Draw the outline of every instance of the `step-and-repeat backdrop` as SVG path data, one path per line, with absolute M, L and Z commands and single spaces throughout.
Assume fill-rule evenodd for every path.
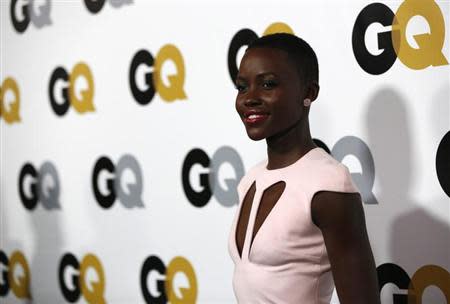
M 368 230 L 376 262 L 383 303 L 450 303 L 450 2 L 446 0 L 366 1 L 220 1 L 74 0 L 1 0 L 1 70 L 0 74 L 1 186 L 0 303 L 235 303 L 231 282 L 233 267 L 227 251 L 227 238 L 237 204 L 236 185 L 248 169 L 265 157 L 265 143 L 250 141 L 234 109 L 235 92 L 233 80 L 248 41 L 265 34 L 280 31 L 292 32 L 309 42 L 319 57 L 321 91 L 310 112 L 313 137 L 337 159 L 348 166 L 362 194 Z

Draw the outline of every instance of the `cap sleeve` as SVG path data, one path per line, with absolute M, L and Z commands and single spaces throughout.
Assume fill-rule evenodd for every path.
M 339 162 L 335 164 L 327 166 L 320 171 L 313 186 L 310 190 L 310 202 L 314 196 L 318 192 L 323 191 L 327 191 L 349 193 L 355 193 L 360 192 L 356 186 L 353 181 L 350 173 L 347 167 Z

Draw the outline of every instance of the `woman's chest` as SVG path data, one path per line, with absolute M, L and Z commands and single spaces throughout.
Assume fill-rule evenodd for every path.
M 244 189 L 240 196 L 241 201 L 238 208 L 230 241 L 236 252 L 236 258 L 240 260 L 247 260 L 251 262 L 266 265 L 279 265 L 303 258 L 317 260 L 321 257 L 323 240 L 320 230 L 312 223 L 310 213 L 310 204 L 307 193 L 307 189 L 302 189 L 301 185 L 286 181 L 260 182 L 256 180 L 248 189 Z

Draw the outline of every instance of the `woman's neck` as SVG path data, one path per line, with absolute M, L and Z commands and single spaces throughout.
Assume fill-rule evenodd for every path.
M 292 164 L 316 146 L 311 137 L 308 120 L 301 124 L 299 124 L 294 127 L 279 133 L 266 139 L 268 160 L 267 169 L 276 169 L 288 166 L 288 165 Z

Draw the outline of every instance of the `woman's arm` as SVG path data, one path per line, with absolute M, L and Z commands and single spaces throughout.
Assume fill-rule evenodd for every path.
M 375 264 L 366 229 L 364 213 L 360 195 L 357 193 L 346 193 L 326 191 L 320 191 L 314 196 L 311 205 L 311 210 L 313 222 L 321 229 L 330 261 L 333 276 L 339 299 L 341 304 L 380 304 L 379 290 Z

